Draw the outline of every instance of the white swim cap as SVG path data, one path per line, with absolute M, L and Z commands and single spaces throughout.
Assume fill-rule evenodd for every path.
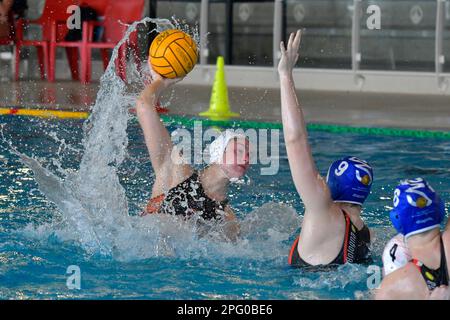
M 223 132 L 209 145 L 210 163 L 221 163 L 223 158 L 223 155 L 227 146 L 230 141 L 231 140 L 235 138 L 247 138 L 242 134 L 236 133 L 232 130 L 227 130 Z
M 389 274 L 406 265 L 412 258 L 406 243 L 404 239 L 403 235 L 399 234 L 391 239 L 387 244 L 384 249 L 382 257 L 383 263 L 384 274 L 385 276 Z

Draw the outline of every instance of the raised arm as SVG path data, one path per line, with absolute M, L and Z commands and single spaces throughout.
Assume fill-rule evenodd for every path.
M 282 41 L 280 45 L 281 53 L 281 59 L 278 66 L 278 70 L 280 79 L 281 95 L 281 102 L 283 129 L 289 163 L 292 176 L 297 190 L 305 205 L 306 211 L 321 212 L 327 212 L 332 204 L 330 193 L 326 183 L 319 173 L 313 159 L 310 146 L 308 142 L 308 137 L 303 112 L 297 99 L 292 71 L 297 61 L 299 56 L 298 52 L 301 39 L 301 32 L 299 29 L 296 34 L 291 33 L 286 49 Z
M 151 70 L 153 80 L 142 92 L 139 98 L 137 99 L 136 110 L 139 122 L 144 134 L 145 141 L 150 157 L 151 162 L 156 175 L 158 175 L 164 164 L 171 163 L 170 157 L 173 147 L 169 132 L 168 131 L 162 122 L 156 110 L 156 104 L 161 94 L 164 90 L 182 79 L 170 79 L 164 78 L 155 72 Z

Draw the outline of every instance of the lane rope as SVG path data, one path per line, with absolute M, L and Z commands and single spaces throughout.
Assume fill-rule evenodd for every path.
M 450 131 L 421 130 L 377 127 L 358 127 L 344 125 L 324 124 L 317 124 L 313 123 L 307 125 L 308 130 L 313 131 L 319 131 L 333 133 L 350 133 L 362 135 L 391 136 L 406 137 L 425 138 L 450 139 Z M 161 119 L 166 123 L 170 125 L 176 125 L 188 127 L 193 127 L 196 120 L 201 122 L 203 126 L 212 126 L 232 128 L 252 129 L 275 129 L 282 130 L 282 125 L 278 122 L 264 122 L 244 120 L 236 120 L 220 121 L 207 119 L 203 118 L 174 115 L 160 115 Z M 89 112 L 52 110 L 44 109 L 29 109 L 10 107 L 8 108 L 0 108 L 0 115 L 7 116 L 29 116 L 46 118 L 67 119 L 86 119 L 90 116 Z
M 40 117 L 45 118 L 71 119 L 84 119 L 88 118 L 89 114 L 88 112 L 70 111 L 53 110 L 43 109 L 31 109 L 17 108 L 11 107 L 13 108 L 0 108 L 0 115 L 26 116 Z

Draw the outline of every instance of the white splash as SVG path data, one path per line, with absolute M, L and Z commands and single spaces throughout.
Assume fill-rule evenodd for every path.
M 288 244 L 282 243 L 289 238 L 300 224 L 298 216 L 293 209 L 275 204 L 269 204 L 247 216 L 241 224 L 242 236 L 236 244 L 224 241 L 219 227 L 211 232 L 205 237 L 199 238 L 196 228 L 195 218 L 188 221 L 169 215 L 150 215 L 143 217 L 129 215 L 128 200 L 124 189 L 119 180 L 118 169 L 127 156 L 128 139 L 126 130 L 129 118 L 129 108 L 134 106 L 136 94 L 143 86 L 149 75 L 147 64 L 131 64 L 127 74 L 128 83 L 123 82 L 116 74 L 114 62 L 117 56 L 119 47 L 126 42 L 130 34 L 135 31 L 138 25 L 151 22 L 156 24 L 158 32 L 175 26 L 168 20 L 146 18 L 129 26 L 125 36 L 113 50 L 112 57 L 105 73 L 100 79 L 100 88 L 91 115 L 84 125 L 83 154 L 78 170 L 65 170 L 57 163 L 58 173 L 64 172 L 62 178 L 44 167 L 38 160 L 11 149 L 26 165 L 32 169 L 40 191 L 58 207 L 62 222 L 36 227 L 27 226 L 22 232 L 31 237 L 44 238 L 54 234 L 63 241 L 76 241 L 89 253 L 106 255 L 118 260 L 125 261 L 161 256 L 174 256 L 188 259 L 204 257 L 223 258 L 238 257 L 267 260 L 287 256 Z

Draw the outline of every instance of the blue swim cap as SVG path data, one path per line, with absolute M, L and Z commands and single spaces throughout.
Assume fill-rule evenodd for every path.
M 445 216 L 445 210 L 444 203 L 437 194 L 425 180 L 421 178 L 403 181 L 396 187 L 394 194 L 394 208 L 390 213 L 390 217 L 395 229 L 406 237 L 440 227 L 440 224 Z
M 332 199 L 336 202 L 346 202 L 361 205 L 363 204 L 370 192 L 373 179 L 373 171 L 370 165 L 365 161 L 355 157 L 346 157 L 346 158 L 336 161 L 329 168 L 326 180 L 330 190 Z

